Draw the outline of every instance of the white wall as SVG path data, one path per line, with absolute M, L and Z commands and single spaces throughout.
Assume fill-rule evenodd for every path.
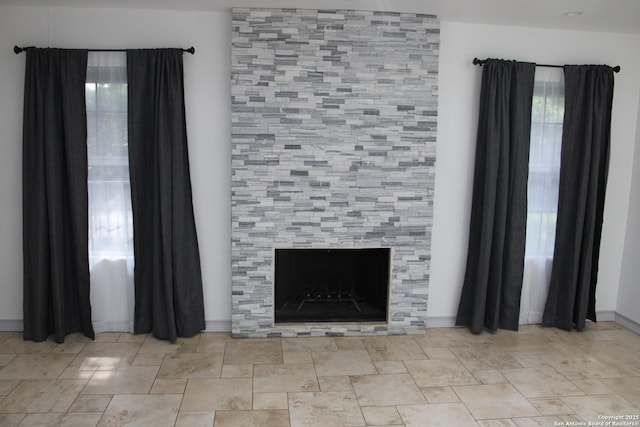
M 545 64 L 570 64 L 603 63 L 621 66 L 622 72 L 615 75 L 615 88 L 613 110 L 611 159 L 604 218 L 598 281 L 596 309 L 611 320 L 612 312 L 616 310 L 630 191 L 640 89 L 640 74 L 639 35 L 579 32 L 442 22 L 439 77 L 439 110 L 435 205 L 432 247 L 432 271 L 429 293 L 429 316 L 434 324 L 449 324 L 456 313 L 464 275 L 470 210 L 478 101 L 481 69 L 471 63 L 473 57 L 514 59 Z M 640 307 L 640 296 L 636 292 L 634 300 L 629 302 L 631 306 Z M 631 219 L 636 225 L 638 219 Z
M 185 55 L 186 101 L 194 204 L 202 260 L 205 300 L 205 314 L 209 329 L 229 328 L 231 315 L 230 224 L 230 14 L 226 12 L 189 12 L 121 9 L 45 8 L 0 5 L 0 201 L 0 329 L 20 326 L 22 315 L 21 127 L 24 55 L 17 56 L 12 52 L 13 44 L 60 47 L 196 47 L 196 55 Z M 550 63 L 596 63 L 621 64 L 622 72 L 617 74 L 614 101 L 611 162 L 602 244 L 597 310 L 615 311 L 617 302 L 626 317 L 639 321 L 640 296 L 634 281 L 638 274 L 638 239 L 629 237 L 625 243 L 625 230 L 632 230 L 638 236 L 638 196 L 631 200 L 633 217 L 628 217 L 630 191 L 640 192 L 640 159 L 634 159 L 634 144 L 639 144 L 637 130 L 640 93 L 640 70 L 639 35 L 604 34 L 530 29 L 442 22 L 441 31 L 438 143 L 429 312 L 433 325 L 450 323 L 456 312 L 464 271 L 470 206 L 480 69 L 471 64 L 472 57 L 500 57 Z M 636 173 L 632 180 L 632 169 L 635 165 Z M 622 265 L 625 249 L 627 257 Z
M 640 325 L 640 204 L 640 126 L 639 124 L 636 134 L 636 146 L 635 153 L 633 157 L 634 171 L 631 186 L 629 214 L 627 223 L 625 244 L 619 292 L 618 291 L 617 313 Z M 638 123 L 640 123 L 640 109 L 639 107 Z

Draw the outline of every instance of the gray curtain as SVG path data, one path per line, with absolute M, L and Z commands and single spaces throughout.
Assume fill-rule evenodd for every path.
M 24 275 L 23 292 L 24 340 L 45 341 L 52 333 L 56 342 L 62 343 L 66 334 L 80 332 L 94 339 L 89 296 L 88 224 L 85 84 L 87 50 L 34 49 L 27 50 L 25 80 L 23 130 L 23 245 Z
M 549 292 L 544 312 L 542 324 L 569 330 L 573 327 L 581 331 L 585 326 L 586 319 L 596 321 L 595 306 L 595 295 L 602 222 L 608 167 L 612 103 L 614 82 L 613 71 L 609 66 L 565 66 L 565 111 L 562 142 L 558 208 L 554 254 Z
M 152 333 L 155 337 L 174 341 L 179 337 L 191 337 L 205 328 L 201 270 L 192 201 L 187 142 L 183 81 L 183 52 L 179 49 L 127 50 L 129 155 L 134 223 L 135 291 L 134 333 Z
M 527 187 L 530 133 L 535 64 L 489 59 L 483 67 L 478 126 L 471 216 L 466 271 L 455 325 L 466 325 L 474 333 L 480 333 L 484 328 L 494 332 L 497 328 L 517 330 L 518 326 L 524 261 L 527 206 Z

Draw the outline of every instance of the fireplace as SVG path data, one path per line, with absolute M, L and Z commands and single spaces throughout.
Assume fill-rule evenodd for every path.
M 439 29 L 437 16 L 377 11 L 233 8 L 232 12 L 231 135 L 231 193 L 232 333 L 234 337 L 348 336 L 423 333 L 426 326 L 436 157 Z M 292 289 L 281 290 L 280 279 L 297 283 Z M 317 265 L 305 259 L 313 254 L 326 259 Z M 376 280 L 368 276 L 372 264 L 378 272 Z M 301 264 L 311 277 L 298 276 Z M 337 278 L 333 270 L 346 266 Z M 375 261 L 361 261 L 363 256 L 371 256 Z M 375 294 L 367 294 L 374 282 Z M 293 261 L 280 258 L 293 255 Z
M 275 323 L 316 322 L 387 322 L 387 306 L 389 286 L 389 248 L 366 248 L 364 249 L 275 249 Z

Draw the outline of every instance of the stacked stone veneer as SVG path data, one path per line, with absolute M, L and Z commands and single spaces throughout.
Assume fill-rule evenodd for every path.
M 250 9 L 233 9 L 232 60 L 232 331 L 235 336 L 291 336 L 309 334 L 359 335 L 424 332 L 428 292 L 436 142 L 439 23 L 436 16 L 366 11 L 334 10 Z M 274 325 L 273 261 L 275 248 L 346 248 L 391 247 L 390 297 L 388 323 Z

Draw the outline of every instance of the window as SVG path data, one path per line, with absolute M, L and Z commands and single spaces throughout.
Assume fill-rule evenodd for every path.
M 89 52 L 85 90 L 86 98 L 89 211 L 89 253 L 91 277 L 91 299 L 94 328 L 97 332 L 105 330 L 131 330 L 133 306 L 133 223 L 129 175 L 127 123 L 127 78 L 125 53 Z
M 525 256 L 525 265 L 522 294 L 520 323 L 537 323 L 541 321 L 548 289 L 554 249 L 559 180 L 560 160 L 564 106 L 564 78 L 562 69 L 538 67 L 536 71 L 533 99 L 530 147 L 527 214 L 527 232 Z

